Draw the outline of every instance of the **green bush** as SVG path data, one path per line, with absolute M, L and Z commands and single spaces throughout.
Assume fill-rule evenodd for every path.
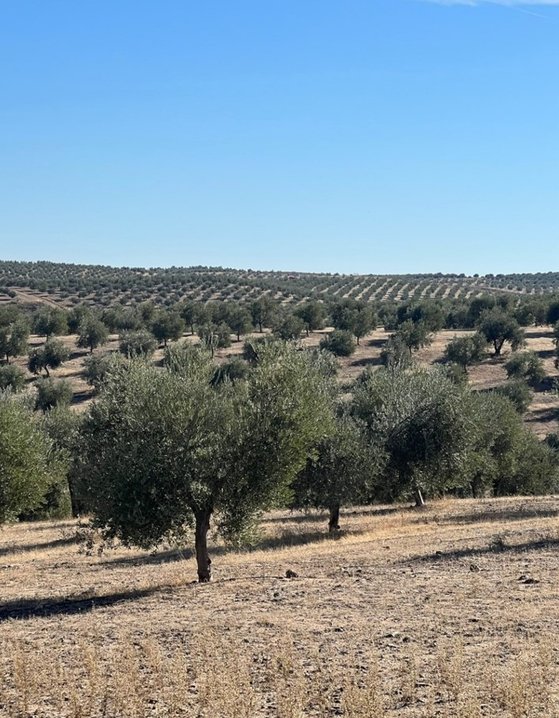
M 26 381 L 24 372 L 19 367 L 11 365 L 0 366 L 0 391 L 4 391 L 8 389 L 15 393 L 21 391 L 25 386 Z
M 46 494 L 52 486 L 59 484 L 63 477 L 65 468 L 63 459 L 55 450 L 51 441 L 39 422 L 21 401 L 0 394 L 0 523 L 15 519 L 19 515 L 37 508 L 45 499 Z
M 525 414 L 532 400 L 532 393 L 527 383 L 521 378 L 516 380 L 510 380 L 505 384 L 499 386 L 492 390 L 494 393 L 507 399 L 511 402 L 519 414 Z
M 121 354 L 130 359 L 140 357 L 148 357 L 152 355 L 157 347 L 156 341 L 152 334 L 145 330 L 140 330 L 136 331 L 126 332 L 120 336 L 119 345 L 119 350 Z
M 71 402 L 73 395 L 72 387 L 68 381 L 64 380 L 54 380 L 50 378 L 41 378 L 36 383 L 37 395 L 35 403 L 35 409 L 45 412 L 55 407 L 62 406 L 66 406 Z
M 351 332 L 343 330 L 335 330 L 323 338 L 322 338 L 319 345 L 321 350 L 329 351 L 336 356 L 348 357 L 356 351 L 356 345 Z
M 523 379 L 533 387 L 538 386 L 544 379 L 546 375 L 542 360 L 533 352 L 522 352 L 513 354 L 504 366 L 508 377 L 512 379 Z

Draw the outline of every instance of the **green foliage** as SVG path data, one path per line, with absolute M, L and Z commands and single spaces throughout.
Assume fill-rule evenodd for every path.
M 35 404 L 35 409 L 45 412 L 55 407 L 70 405 L 73 395 L 71 384 L 65 380 L 54 380 L 51 378 L 41 378 L 36 383 L 37 394 Z
M 275 337 L 287 341 L 300 339 L 302 333 L 304 329 L 304 322 L 300 317 L 291 314 L 287 314 L 274 326 L 273 333 Z
M 547 324 L 552 325 L 559 323 L 559 300 L 550 303 L 547 313 L 546 318 Z
M 127 361 L 127 360 L 121 353 L 112 353 L 101 355 L 91 355 L 87 356 L 84 362 L 84 376 L 87 382 L 97 390 L 101 388 L 108 374 L 114 366 L 118 366 Z
M 77 333 L 79 327 L 85 320 L 87 318 L 92 315 L 92 310 L 87 304 L 79 304 L 70 310 L 67 316 L 68 329 L 69 333 Z
M 335 330 L 320 340 L 320 349 L 330 352 L 336 356 L 341 356 L 345 357 L 349 356 L 355 352 L 356 346 L 352 335 L 349 331 L 339 330 Z
M 18 515 L 32 510 L 41 504 L 50 487 L 59 482 L 64 472 L 64 463 L 61 457 L 57 455 L 51 442 L 43 429 L 23 403 L 6 395 L 0 395 L 0 524 L 15 519 Z
M 330 312 L 331 314 L 332 324 L 337 330 L 348 331 L 356 337 L 358 343 L 361 338 L 373 330 L 376 326 L 377 322 L 377 318 L 372 308 L 366 304 L 350 299 L 345 299 L 338 302 L 332 306 Z
M 471 419 L 472 434 L 470 447 L 465 457 L 464 474 L 464 486 L 469 488 L 472 496 L 477 497 L 488 493 L 493 495 L 543 493 L 556 492 L 558 484 L 558 471 L 553 462 L 553 455 L 524 425 L 521 417 L 508 399 L 496 392 L 483 393 L 471 392 L 464 406 Z
M 168 341 L 176 341 L 181 338 L 185 330 L 185 323 L 179 314 L 167 311 L 161 311 L 155 315 L 151 328 L 152 333 L 158 341 L 166 346 Z
M 249 340 L 244 342 L 243 349 L 242 358 L 246 361 L 252 364 L 257 363 L 258 361 L 260 349 L 261 349 L 275 342 L 282 341 L 271 335 L 260 337 L 253 337 Z
M 106 326 L 109 331 L 114 333 L 118 332 L 133 331 L 143 328 L 143 316 L 137 311 L 129 307 L 123 307 L 115 306 L 104 310 L 102 314 L 102 323 Z M 148 307 L 147 314 L 149 314 L 152 306 L 148 303 Z M 85 317 L 86 321 L 91 317 Z
M 29 355 L 28 364 L 29 371 L 37 375 L 44 371 L 48 378 L 51 369 L 56 369 L 65 361 L 69 358 L 69 351 L 60 339 L 49 339 L 42 347 L 32 350 Z
M 439 303 L 431 300 L 427 300 L 419 303 L 405 304 L 398 308 L 397 315 L 398 325 L 405 323 L 410 321 L 415 324 L 421 323 L 428 332 L 435 332 L 443 328 L 445 322 L 445 318 L 443 310 Z
M 323 328 L 326 317 L 326 310 L 323 303 L 315 300 L 310 300 L 295 309 L 295 313 L 303 322 L 307 336 L 312 332 Z
M 387 458 L 382 498 L 394 498 L 413 492 L 417 503 L 422 503 L 422 493 L 435 495 L 460 484 L 462 458 L 470 436 L 470 425 L 461 407 L 465 390 L 453 382 L 440 371 L 408 371 L 382 369 L 374 372 L 366 371 L 354 390 L 353 414 L 365 423 L 372 441 L 379 441 Z
M 224 323 L 226 323 L 237 337 L 237 341 L 240 341 L 241 336 L 251 331 L 253 327 L 251 315 L 245 307 L 233 304 L 232 306 L 228 307 Z
M 77 346 L 83 348 L 89 348 L 91 354 L 98 347 L 106 343 L 108 339 L 108 330 L 106 324 L 93 316 L 90 316 L 85 318 L 78 328 L 78 333 Z
M 33 318 L 33 328 L 35 333 L 48 339 L 53 335 L 68 334 L 68 317 L 67 312 L 61 309 L 53 307 L 43 307 L 36 312 Z
M 89 512 L 89 507 L 84 489 L 84 481 L 82 473 L 81 438 L 80 428 L 83 420 L 83 416 L 72 411 L 66 406 L 56 406 L 44 414 L 43 427 L 51 441 L 54 448 L 62 460 L 65 470 L 59 482 L 53 486 L 53 490 L 47 494 L 47 500 L 39 508 L 39 512 L 48 512 L 47 518 L 62 518 L 70 513 L 75 516 Z M 35 518 L 39 517 L 35 511 Z
M 215 386 L 225 381 L 229 381 L 233 382 L 240 381 L 247 378 L 250 370 L 250 367 L 247 362 L 239 358 L 234 358 L 229 361 L 222 364 L 215 368 L 211 381 L 212 385 Z
M 292 486 L 291 506 L 299 508 L 326 508 L 331 510 L 331 529 L 337 529 L 337 515 L 340 506 L 370 502 L 372 488 L 377 477 L 380 451 L 375 451 L 367 441 L 363 428 L 359 422 L 342 412 L 337 419 L 334 432 L 320 442 L 314 454 L 308 459 L 305 467 L 297 476 Z
M 381 352 L 380 357 L 381 364 L 390 369 L 402 369 L 411 368 L 413 364 L 413 359 L 411 351 L 402 337 L 397 333 L 389 337 Z
M 521 415 L 525 414 L 528 409 L 532 399 L 532 393 L 529 386 L 524 379 L 510 380 L 505 384 L 499 386 L 491 391 L 496 394 L 505 398 L 511 402 L 517 412 Z
M 156 341 L 152 334 L 144 329 L 136 331 L 126 332 L 119 337 L 119 350 L 121 354 L 130 359 L 140 357 L 148 357 L 152 355 L 157 347 Z
M 538 386 L 544 379 L 546 375 L 542 360 L 533 352 L 527 351 L 528 352 L 514 353 L 504 365 L 509 379 L 522 379 L 533 387 Z
M 218 529 L 226 536 L 235 535 L 257 511 L 268 506 L 283 492 L 304 464 L 312 448 L 330 429 L 330 393 L 325 381 L 305 353 L 276 345 L 262 349 L 259 363 L 243 382 L 226 382 L 211 387 L 204 366 L 187 377 L 135 361 L 111 375 L 98 400 L 91 408 L 84 427 L 86 468 L 96 521 L 110 535 L 120 537 L 125 543 L 152 546 L 166 536 L 178 534 L 195 519 L 200 546 L 212 513 L 218 514 Z
M 459 365 L 465 369 L 469 366 L 479 363 L 484 359 L 487 348 L 487 342 L 484 336 L 479 333 L 473 335 L 461 337 L 455 337 L 450 341 L 445 350 L 445 360 Z
M 165 350 L 164 357 L 164 365 L 169 371 L 182 377 L 188 380 L 193 380 L 197 379 L 204 380 L 209 384 L 214 372 L 214 366 L 211 360 L 211 354 L 204 345 L 194 345 L 186 341 L 171 345 Z
M 509 342 L 513 351 L 524 345 L 524 333 L 515 318 L 499 308 L 495 308 L 482 314 L 479 321 L 478 329 L 488 342 L 493 344 L 495 356 L 500 356 L 504 343 Z
M 9 364 L 10 357 L 16 357 L 23 354 L 27 351 L 27 344 L 29 336 L 29 326 L 26 320 L 21 318 L 13 320 L 15 321 L 0 325 L 0 357 L 4 357 Z
M 252 303 L 250 308 L 253 324 L 258 327 L 260 332 L 262 332 L 264 327 L 270 328 L 274 323 L 277 310 L 277 305 L 267 294 Z
M 22 390 L 25 386 L 25 374 L 19 367 L 11 365 L 0 366 L 0 392 L 7 390 L 9 390 L 16 393 Z
M 394 336 L 411 351 L 416 351 L 425 346 L 428 346 L 432 341 L 432 337 L 427 325 L 420 321 L 414 322 L 410 320 L 405 320 L 398 328 Z
M 496 301 L 495 296 L 486 294 L 481 296 L 472 298 L 468 310 L 468 326 L 473 327 L 478 324 L 483 314 L 494 309 L 496 305 Z

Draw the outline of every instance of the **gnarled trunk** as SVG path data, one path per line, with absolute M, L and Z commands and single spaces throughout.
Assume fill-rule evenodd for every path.
M 328 528 L 330 533 L 333 533 L 340 530 L 339 522 L 340 512 L 340 504 L 338 503 L 330 506 L 330 512 Z
M 211 581 L 211 560 L 209 557 L 207 545 L 207 535 L 210 527 L 211 511 L 206 510 L 195 513 L 195 548 L 197 564 L 198 578 L 200 583 Z

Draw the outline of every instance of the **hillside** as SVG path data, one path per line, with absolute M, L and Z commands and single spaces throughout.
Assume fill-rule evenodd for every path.
M 129 304 L 152 300 L 159 304 L 169 305 L 186 298 L 202 301 L 229 300 L 252 301 L 265 294 L 286 304 L 296 304 L 309 297 L 327 300 L 350 298 L 366 302 L 401 301 L 430 298 L 464 300 L 483 293 L 510 293 L 521 296 L 545 294 L 559 291 L 559 272 L 524 274 L 473 276 L 451 274 L 401 275 L 382 275 L 368 274 L 350 275 L 289 272 L 272 272 L 202 267 L 140 268 L 114 267 L 43 262 L 0 262 L 0 300 L 9 298 L 9 291 L 15 291 L 18 301 L 48 303 L 54 301 L 67 307 L 83 301 L 96 306 L 109 306 L 116 303 Z

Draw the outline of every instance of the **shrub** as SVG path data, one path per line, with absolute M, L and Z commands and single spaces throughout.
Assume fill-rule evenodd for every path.
M 28 409 L 18 400 L 5 396 L 0 397 L 0 523 L 15 519 L 18 515 L 36 508 L 43 500 L 50 487 L 61 480 L 64 470 L 63 460 L 54 450 L 52 443 L 39 423 Z
M 62 406 L 66 406 L 72 401 L 73 393 L 70 383 L 64 380 L 54 380 L 50 378 L 41 378 L 36 382 L 37 394 L 35 405 L 35 409 L 45 412 L 55 407 Z
M 0 391 L 4 391 L 8 389 L 15 393 L 21 391 L 25 385 L 25 374 L 20 368 L 12 365 L 0 366 Z
M 320 349 L 328 351 L 337 356 L 349 356 L 355 352 L 356 346 L 351 332 L 342 330 L 336 330 L 321 339 L 320 344 Z
M 533 352 L 514 353 L 505 364 L 505 369 L 509 378 L 516 379 L 523 379 L 530 385 L 534 387 L 540 384 L 544 379 L 546 375 L 542 360 Z
M 527 411 L 532 399 L 532 393 L 527 383 L 521 378 L 516 380 L 511 380 L 504 384 L 492 390 L 495 394 L 505 397 L 512 403 L 518 413 L 522 415 Z
M 482 361 L 486 353 L 487 347 L 487 342 L 484 336 L 478 333 L 471 336 L 461 337 L 455 337 L 450 341 L 445 350 L 445 360 L 459 365 L 465 369 L 467 367 Z
M 119 352 L 128 358 L 143 357 L 148 357 L 152 355 L 157 347 L 156 341 L 152 334 L 144 329 L 139 331 L 125 332 L 119 339 Z

